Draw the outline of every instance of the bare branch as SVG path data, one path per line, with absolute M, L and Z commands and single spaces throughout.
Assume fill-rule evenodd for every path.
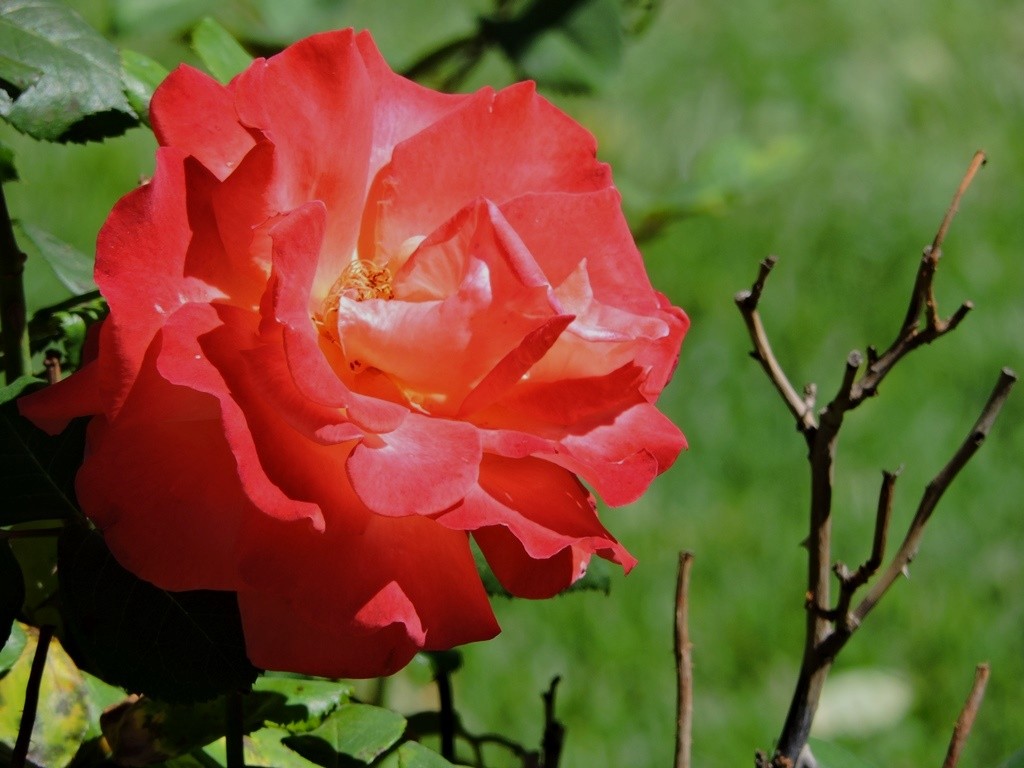
M 831 614 L 844 624 L 836 632 L 849 636 L 857 628 L 856 619 L 849 612 L 853 596 L 877 571 L 883 561 L 891 517 L 895 483 L 899 473 L 884 471 L 882 486 L 880 490 L 871 552 L 867 560 L 852 572 L 840 561 L 833 568 L 840 582 L 840 597 L 836 608 Z
M 954 330 L 972 308 L 971 302 L 964 302 L 949 319 L 944 321 L 940 319 L 933 284 L 943 242 L 963 196 L 977 172 L 985 162 L 985 154 L 979 151 L 974 156 L 954 195 L 950 205 L 931 244 L 925 248 L 921 259 L 904 321 L 895 339 L 881 355 L 869 349 L 869 367 L 853 394 L 851 409 L 876 393 L 879 384 L 898 361 L 909 352 Z M 924 330 L 919 328 L 922 312 L 925 316 L 926 324 Z
M 693 686 L 692 671 L 692 645 L 689 638 L 688 625 L 688 608 L 689 578 L 694 554 L 684 551 L 679 557 L 675 618 L 675 653 L 678 685 L 677 692 L 677 732 L 675 762 L 676 768 L 691 768 Z
M 790 382 L 773 352 L 757 308 L 767 278 L 777 261 L 777 256 L 769 256 L 761 262 L 757 278 L 750 289 L 738 293 L 734 299 L 742 315 L 754 346 L 752 357 L 758 361 L 782 397 L 797 422 L 797 429 L 804 434 L 812 432 L 816 427 L 813 408 L 809 407 L 806 399 L 799 394 Z
M 959 472 L 982 445 L 1017 379 L 1016 374 L 1009 369 L 1004 368 L 981 414 L 963 442 L 949 461 L 926 487 L 904 540 L 888 568 L 857 607 L 853 618 L 858 625 L 904 571 L 917 554 L 924 529 L 940 499 Z
M 22 715 L 17 736 L 10 763 L 11 768 L 24 768 L 30 747 L 38 704 L 41 682 L 50 643 L 54 633 L 54 626 L 44 625 L 39 628 L 36 648 L 30 670 L 28 682 L 26 686 Z
M 545 720 L 545 725 L 542 742 L 541 768 L 557 768 L 559 763 L 564 741 L 565 729 L 563 725 L 555 716 L 555 700 L 556 690 L 561 678 L 557 676 L 552 679 L 548 690 L 542 696 L 544 704 Z
M 763 262 L 752 288 L 734 297 L 755 347 L 752 356 L 758 360 L 792 413 L 808 445 L 811 480 L 809 534 L 805 542 L 808 551 L 806 603 L 807 611 L 803 661 L 782 731 L 770 761 L 759 752 L 756 765 L 774 768 L 795 768 L 801 760 L 814 762 L 805 747 L 823 687 L 834 659 L 874 605 L 902 573 L 916 554 L 923 528 L 943 493 L 981 444 L 1007 396 L 1016 376 L 1006 369 L 968 438 L 925 490 L 909 532 L 891 564 L 854 611 L 850 610 L 855 593 L 875 575 L 884 558 L 892 512 L 894 486 L 897 473 L 885 473 L 879 497 L 871 554 L 854 572 L 840 562 L 830 569 L 831 553 L 832 503 L 836 449 L 845 414 L 876 394 L 883 379 L 907 353 L 956 329 L 973 306 L 966 301 L 946 320 L 940 319 L 933 284 L 943 242 L 960 200 L 985 158 L 980 152 L 972 161 L 932 242 L 924 251 L 910 295 L 906 317 L 894 340 L 883 352 L 869 345 L 865 362 L 859 351 L 849 354 L 842 381 L 833 400 L 818 413 L 814 414 L 815 390 L 806 389 L 803 398 L 796 393 L 771 350 L 756 307 L 775 260 L 774 256 Z M 839 577 L 840 593 L 834 609 L 829 598 L 832 571 Z
M 931 245 L 931 250 L 936 251 L 940 249 L 947 233 L 949 227 L 958 209 L 960 201 L 976 174 L 987 161 L 985 153 L 979 149 L 974 155 L 967 171 L 963 177 Z
M 990 672 L 990 667 L 986 662 L 977 666 L 973 685 L 956 723 L 942 768 L 955 768 L 971 731 L 978 711 L 983 699 Z

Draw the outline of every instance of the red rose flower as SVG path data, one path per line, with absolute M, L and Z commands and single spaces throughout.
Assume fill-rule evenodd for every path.
M 87 457 L 76 481 L 80 502 L 124 567 L 163 588 L 236 590 L 250 657 L 258 666 L 333 676 L 373 676 L 394 672 L 418 652 L 489 638 L 499 631 L 473 562 L 470 532 L 503 585 L 516 596 L 551 597 L 581 576 L 594 553 L 630 568 L 636 561 L 601 524 L 583 478 L 612 506 L 634 501 L 684 447 L 683 435 L 653 404 L 674 369 L 688 318 L 652 288 L 628 231 L 608 167 L 596 161 L 594 138 L 523 83 L 502 91 L 443 96 L 391 73 L 368 35 L 345 31 L 309 37 L 268 60 L 257 60 L 226 87 L 183 65 L 155 92 L 151 114 L 159 144 L 154 177 L 118 203 L 99 235 L 95 277 L 110 306 L 95 359 L 68 380 L 22 401 L 23 413 L 47 430 L 59 431 L 71 416 L 89 414 Z

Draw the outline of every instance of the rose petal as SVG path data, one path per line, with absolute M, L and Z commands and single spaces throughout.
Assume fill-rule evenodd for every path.
M 208 75 L 186 65 L 181 65 L 171 73 L 155 91 L 151 102 L 150 113 L 154 132 L 162 146 L 174 146 L 186 154 L 196 157 L 208 170 L 222 180 L 231 174 L 233 169 L 254 143 L 252 136 L 239 122 L 231 92 Z
M 232 454 L 219 421 L 217 403 L 212 397 L 168 382 L 157 373 L 154 363 L 159 342 L 150 351 L 117 418 L 110 422 L 103 415 L 93 419 L 88 430 L 88 454 L 75 483 L 79 502 L 102 531 L 113 554 L 125 568 L 164 589 L 235 589 L 239 586 L 235 549 L 241 520 L 255 511 L 242 487 Z M 152 402 L 160 402 L 159 414 L 153 412 Z M 203 487 L 203 494 L 196 496 L 195 487 Z
M 348 389 L 330 365 L 319 344 L 319 334 L 312 319 L 313 309 L 310 305 L 310 293 L 323 238 L 326 210 L 322 204 L 313 202 L 303 206 L 288 214 L 271 230 L 274 252 L 274 267 L 268 296 L 273 314 L 271 326 L 265 324 L 264 333 L 275 334 L 279 323 L 283 331 L 284 345 L 292 376 L 300 392 L 309 399 L 329 406 L 346 408 L 351 420 L 369 431 L 381 432 L 396 428 L 406 416 L 408 410 L 393 403 L 359 395 Z
M 327 33 L 305 38 L 268 60 L 258 60 L 232 82 L 238 112 L 244 124 L 261 131 L 275 146 L 273 178 L 270 182 L 271 206 L 284 214 L 310 201 L 322 201 L 327 213 L 322 252 L 314 262 L 316 274 L 311 295 L 322 300 L 354 252 L 367 182 L 374 127 L 373 92 L 363 59 L 350 30 L 339 33 Z
M 119 201 L 99 233 L 95 274 L 96 282 L 110 306 L 111 313 L 104 325 L 103 355 L 110 363 L 101 367 L 102 387 L 105 396 L 110 398 L 108 415 L 113 417 L 132 385 L 143 357 L 157 332 L 176 309 L 189 301 L 208 302 L 222 297 L 221 291 L 196 278 L 185 276 L 185 261 L 193 234 L 189 221 L 190 201 L 185 189 L 194 188 L 197 195 L 205 194 L 212 186 L 208 172 L 193 160 L 186 159 L 178 149 L 163 148 L 157 151 L 157 168 L 152 181 L 128 194 Z
M 427 417 L 413 413 L 394 431 L 378 436 L 376 440 L 367 438 L 356 446 L 346 465 L 349 480 L 362 501 L 374 512 L 385 516 L 430 515 L 451 506 L 461 500 L 476 482 L 481 456 L 481 444 L 476 428 L 467 423 Z
M 632 363 L 626 364 L 606 375 L 549 382 L 522 381 L 500 401 L 500 406 L 508 413 L 504 420 L 511 426 L 523 420 L 566 427 L 598 418 L 603 414 L 616 413 L 645 401 L 641 391 L 646 377 L 643 369 Z
M 480 91 L 454 111 L 395 147 L 391 162 L 382 168 L 371 185 L 360 241 L 360 254 L 377 253 L 381 263 L 397 256 L 407 238 L 429 233 L 472 200 L 482 197 L 499 204 L 524 194 L 553 191 L 588 192 L 611 185 L 609 168 L 595 159 L 596 145 L 592 136 L 558 109 L 536 95 L 533 83 L 522 83 L 498 92 Z
M 252 503 L 264 514 L 283 520 L 309 520 L 314 527 L 324 528 L 324 516 L 320 500 L 327 506 L 335 499 L 335 486 L 325 478 L 320 465 L 294 461 L 294 455 L 327 451 L 327 456 L 310 456 L 310 461 L 324 462 L 333 454 L 340 470 L 348 450 L 319 446 L 298 434 L 258 392 L 259 378 L 249 368 L 241 352 L 259 345 L 256 329 L 258 318 L 239 309 L 226 306 L 190 305 L 176 312 L 165 329 L 163 347 L 158 363 L 159 370 L 168 380 L 214 396 L 219 404 L 222 429 L 235 460 L 235 471 Z M 349 525 L 357 530 L 363 521 L 354 519 Z
M 473 97 L 467 95 L 443 93 L 426 88 L 393 72 L 381 55 L 368 32 L 362 32 L 356 35 L 355 41 L 370 78 L 374 96 L 374 110 L 373 137 L 367 183 L 390 158 L 395 145 L 414 135 Z
M 385 674 L 404 665 L 418 649 L 442 649 L 495 636 L 499 630 L 477 574 L 466 536 L 422 517 L 391 518 L 373 516 L 362 535 L 336 535 L 329 526 L 322 535 L 297 524 L 260 526 L 248 532 L 245 572 L 252 589 L 239 592 L 249 657 L 262 666 L 328 676 L 364 677 Z
M 61 381 L 18 399 L 17 404 L 21 415 L 33 422 L 36 426 L 54 436 L 64 430 L 73 418 L 102 413 L 103 405 L 100 390 L 100 365 L 94 362 L 83 367 L 73 375 Z
M 590 558 L 590 553 L 570 545 L 548 558 L 538 559 L 530 556 L 520 540 L 509 529 L 499 526 L 476 529 L 474 536 L 494 574 L 505 589 L 516 597 L 532 599 L 545 599 L 557 595 L 585 574 Z
M 635 561 L 599 521 L 593 497 L 571 472 L 542 459 L 532 458 L 513 459 L 486 455 L 481 464 L 479 483 L 461 504 L 435 518 L 440 524 L 453 528 L 472 531 L 497 525 L 507 528 L 522 544 L 527 554 L 534 559 L 547 559 L 569 546 L 577 546 L 592 552 L 600 552 L 629 570 Z
M 608 420 L 604 420 L 588 429 L 583 428 L 561 439 L 559 452 L 549 459 L 581 475 L 610 506 L 617 506 L 635 501 L 647 488 L 656 476 L 672 466 L 680 451 L 687 447 L 685 438 L 676 426 L 652 405 L 646 402 L 634 406 Z
M 641 256 L 635 245 L 621 208 L 621 195 L 611 186 L 594 191 L 581 193 L 547 192 L 540 194 L 524 194 L 500 205 L 503 215 L 541 265 L 553 285 L 561 285 L 578 267 L 582 260 L 587 259 L 587 272 L 594 296 L 600 303 L 640 314 L 648 314 L 659 307 Z M 573 248 L 565 248 L 567 242 L 573 243 Z
M 540 359 L 572 318 L 562 317 L 550 287 L 522 244 L 501 226 L 499 211 L 490 204 L 480 201 L 465 209 L 421 244 L 394 278 L 395 299 L 358 300 L 341 295 L 337 312 L 337 337 L 349 365 L 380 370 L 393 379 L 411 403 L 436 416 L 455 416 L 470 390 L 491 374 L 485 395 L 496 393 L 520 378 L 536 360 Z

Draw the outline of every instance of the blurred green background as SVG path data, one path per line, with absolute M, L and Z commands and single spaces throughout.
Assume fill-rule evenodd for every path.
M 835 391 L 848 350 L 888 344 L 901 321 L 922 246 L 930 241 L 973 151 L 983 147 L 989 156 L 947 238 L 936 288 L 944 315 L 969 298 L 977 307 L 956 333 L 910 356 L 885 383 L 880 397 L 850 416 L 840 446 L 835 492 L 835 556 L 854 566 L 868 555 L 881 469 L 902 468 L 890 549 L 894 550 L 924 486 L 960 444 L 1004 365 L 1024 369 L 1024 4 L 1005 0 L 708 3 L 662 0 L 619 50 L 580 65 L 597 87 L 592 93 L 545 92 L 598 136 L 601 156 L 611 163 L 656 285 L 690 313 L 693 322 L 676 376 L 660 404 L 685 430 L 692 447 L 639 504 L 603 512 L 606 523 L 641 561 L 629 578 L 613 577 L 612 595 L 574 594 L 542 603 L 495 601 L 504 633 L 493 642 L 465 649 L 465 667 L 455 678 L 456 703 L 467 727 L 536 744 L 542 724 L 541 693 L 554 675 L 562 675 L 557 711 L 567 727 L 564 768 L 671 765 L 675 722 L 672 623 L 677 551 L 696 552 L 690 610 L 695 662 L 694 764 L 711 768 L 751 764 L 755 748 L 770 750 L 785 715 L 802 648 L 807 486 L 804 446 L 780 400 L 754 361 L 732 295 L 750 284 L 765 254 L 781 256 L 761 305 L 773 343 L 794 384 L 816 381 L 825 399 Z M 985 446 L 940 504 L 908 581 L 899 582 L 839 658 L 830 728 L 822 734 L 877 766 L 939 765 L 977 661 L 992 663 L 992 680 L 962 766 L 996 766 L 1024 744 L 1024 472 L 1024 398 L 1016 392 Z M 190 0 L 78 0 L 72 5 L 115 41 L 172 65 L 191 56 L 183 36 L 205 13 L 268 47 L 326 27 L 368 27 L 395 68 L 405 69 L 442 43 L 471 31 L 477 14 L 493 10 L 490 2 L 433 3 L 411 0 L 288 3 Z M 6 188 L 13 213 L 88 252 L 112 203 L 152 169 L 153 138 L 142 129 L 98 146 L 37 145 L 4 127 L 0 138 L 14 147 L 22 180 Z M 393 704 L 415 711 L 434 695 L 412 671 L 388 684 Z M 460 87 L 508 83 L 517 73 L 495 53 L 470 72 Z M 35 261 L 28 282 L 33 308 L 64 298 L 63 288 Z M 865 702 L 855 696 L 856 683 L 884 673 Z

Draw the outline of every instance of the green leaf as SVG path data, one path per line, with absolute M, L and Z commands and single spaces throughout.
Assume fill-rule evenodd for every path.
M 0 647 L 5 646 L 11 634 L 14 620 L 21 608 L 25 598 L 25 588 L 20 565 L 15 557 L 7 540 L 0 540 Z
M 0 78 L 5 87 L 0 94 L 0 114 L 19 130 L 37 139 L 62 142 L 71 141 L 81 142 L 119 135 L 139 122 L 123 91 L 120 62 L 116 49 L 65 4 L 56 0 L 8 0 L 0 5 Z
M 618 0 L 533 0 L 512 18 L 493 17 L 480 20 L 484 35 L 498 44 L 525 77 L 533 79 L 543 86 L 573 92 L 595 91 L 607 77 L 615 71 L 621 62 L 624 43 L 622 12 Z
M 324 680 L 261 676 L 253 686 L 253 692 L 245 698 L 245 722 L 260 725 L 267 722 L 286 727 L 293 732 L 311 730 L 319 726 L 324 719 L 349 699 L 352 693 L 352 686 L 346 683 Z
M 6 642 L 0 650 L 0 676 L 7 672 L 19 658 L 24 648 L 27 641 L 27 636 L 20 623 L 14 622 L 10 629 L 10 634 Z
M 284 745 L 282 741 L 289 736 L 289 731 L 278 728 L 264 728 L 250 735 L 244 742 L 244 764 L 250 768 L 316 768 L 316 764 L 310 762 Z M 224 739 L 220 739 L 206 747 L 197 755 L 201 762 L 180 765 L 176 762 L 167 764 L 166 768 L 206 768 L 207 763 L 202 761 L 208 760 L 212 765 L 221 766 L 226 765 L 226 752 Z
M 122 50 L 120 55 L 125 96 L 132 107 L 146 125 L 150 125 L 149 109 L 154 91 L 169 74 L 168 70 L 154 60 L 140 53 L 130 50 Z
M 416 742 L 408 741 L 398 749 L 398 762 L 399 768 L 452 768 L 453 764 L 426 747 Z
M 663 0 L 619 0 L 622 14 L 623 26 L 628 35 L 639 35 L 646 31 L 655 19 Z
M 66 766 L 78 751 L 88 727 L 87 691 L 81 673 L 57 640 L 53 639 L 50 643 L 41 680 L 37 714 L 34 724 L 28 757 L 32 764 L 44 766 Z M 0 742 L 9 746 L 14 744 L 17 736 L 24 699 L 24 694 L 38 640 L 38 630 L 29 627 L 27 641 L 21 655 L 11 669 L 0 681 Z
M 89 728 L 84 738 L 91 739 L 102 736 L 102 731 L 100 725 L 101 716 L 105 711 L 126 700 L 128 695 L 123 689 L 109 684 L 88 672 L 82 671 L 82 675 L 86 686 L 89 711 Z
M 98 289 L 93 277 L 94 262 L 92 258 L 44 230 L 24 222 L 19 222 L 18 227 L 24 237 L 53 270 L 60 282 L 74 294 L 84 294 Z
M 174 703 L 205 701 L 224 693 L 249 688 L 259 671 L 247 659 L 235 593 L 209 591 L 167 592 L 133 575 L 116 562 L 99 534 L 70 525 L 59 537 L 58 567 L 65 619 L 77 643 L 91 664 L 88 669 L 109 683 Z
M 76 419 L 59 435 L 51 436 L 38 429 L 18 413 L 14 398 L 44 383 L 31 377 L 23 377 L 0 389 L 0 498 L 5 499 L 0 514 L 0 526 L 38 520 L 67 518 L 78 513 L 73 480 L 81 464 L 84 451 L 86 419 Z
M 222 83 L 226 83 L 249 66 L 253 59 L 230 33 L 211 17 L 205 17 L 194 29 L 192 35 L 192 46 L 212 75 Z
M 18 175 L 14 163 L 14 151 L 4 143 L 0 142 L 0 183 L 4 183 L 18 180 Z
M 827 741 L 811 738 L 808 743 L 820 768 L 873 768 L 875 767 L 842 747 Z
M 349 704 L 342 706 L 317 728 L 307 734 L 289 737 L 283 740 L 284 744 L 317 765 L 333 768 L 344 761 L 342 756 L 347 756 L 366 763 L 370 762 L 393 745 L 401 736 L 405 729 L 406 721 L 404 717 L 390 710 L 363 704 Z

